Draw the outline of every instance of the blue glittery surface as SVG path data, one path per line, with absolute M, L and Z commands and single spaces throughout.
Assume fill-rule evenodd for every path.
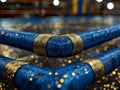
M 82 32 L 78 33 L 77 33 L 82 39 L 84 43 L 84 49 L 86 49 L 90 47 L 94 46 L 100 43 L 104 42 L 108 40 L 110 40 L 116 37 L 120 36 L 120 25 L 115 26 L 106 27 L 99 29 L 95 30 L 91 30 L 84 32 L 80 33 Z
M 33 52 L 34 51 L 33 48 L 33 44 L 35 39 L 39 34 L 34 33 L 22 32 L 14 31 L 10 31 L 2 29 L 0 31 L 0 43 L 9 45 L 13 46 Z M 120 25 L 116 25 L 118 26 L 105 27 L 100 29 L 95 30 L 91 30 L 84 32 L 77 33 L 77 35 L 78 35 L 82 38 L 84 45 L 84 49 L 87 49 L 88 48 L 96 45 L 116 37 L 120 36 Z M 53 37 L 49 40 L 48 41 L 46 47 L 47 56 L 52 57 L 64 57 L 71 56 L 74 48 L 72 41 L 68 38 L 64 36 L 55 36 L 57 37 Z
M 23 66 L 19 69 L 15 75 L 14 82 L 15 82 L 15 86 L 21 90 L 54 90 L 54 71 L 48 68 L 41 68 L 36 66 L 30 65 L 25 65 Z M 51 75 L 47 74 L 50 72 L 53 74 Z M 33 80 L 31 81 L 28 79 L 32 78 Z
M 109 50 L 106 52 L 104 52 L 94 57 L 95 58 L 99 59 L 100 60 L 101 60 L 104 65 L 105 69 L 105 72 L 106 74 L 109 73 L 114 69 L 120 65 L 120 47 L 117 48 Z
M 2 77 L 4 70 L 5 72 L 5 68 L 6 64 L 12 61 L 12 59 L 4 57 L 0 55 L 0 79 L 3 79 L 3 75 Z
M 33 44 L 34 40 L 38 35 L 38 34 L 26 32 L 12 31 L 13 30 L 9 31 L 11 30 L 7 31 L 9 30 L 0 29 L 0 43 L 9 45 L 21 48 L 21 49 L 30 50 L 28 51 L 33 51 Z
M 93 81 L 94 79 L 94 73 L 90 66 L 84 63 L 78 63 L 80 62 L 76 63 L 75 63 L 61 68 L 56 70 L 57 73 L 58 71 L 58 76 L 55 77 L 55 82 L 58 81 L 59 83 L 60 85 L 61 84 L 61 88 L 60 89 L 58 88 L 58 84 L 55 84 L 55 90 L 83 90 L 87 87 L 86 86 L 90 85 Z M 64 79 L 64 83 L 61 83 L 60 83 L 60 79 Z M 67 75 L 67 78 L 64 78 L 64 75 Z M 75 77 L 74 75 L 75 73 Z
M 77 62 L 70 65 L 60 68 L 53 70 L 49 68 L 45 68 L 36 66 L 30 64 L 24 65 L 18 69 L 16 73 L 15 72 L 14 82 L 15 86 L 20 90 L 85 90 L 86 87 L 93 83 L 95 78 L 95 74 L 90 65 L 86 63 L 82 62 Z M 98 55 L 93 57 L 93 59 L 100 59 L 103 64 L 105 68 L 105 74 L 109 73 L 114 69 L 120 65 L 120 47 L 119 47 L 112 49 L 102 53 Z M 2 56 L 0 56 L 0 70 L 1 68 L 0 75 L 1 80 L 3 77 L 3 72 L 5 69 L 5 65 L 13 60 Z M 32 80 L 29 79 L 32 78 Z M 59 74 L 54 74 L 57 73 Z M 65 75 L 67 76 L 64 76 Z

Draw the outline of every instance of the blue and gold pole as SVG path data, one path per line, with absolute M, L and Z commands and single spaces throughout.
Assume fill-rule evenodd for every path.
M 61 68 L 56 69 L 56 72 L 57 74 L 55 78 L 55 84 L 56 90 L 85 90 L 86 87 L 92 84 L 95 80 L 104 75 L 109 73 L 113 70 L 120 65 L 120 47 L 117 48 L 113 49 L 112 49 L 102 53 L 96 56 L 91 59 L 84 61 L 80 63 L 80 62 L 75 63 Z
M 120 65 L 120 47 L 107 51 L 102 53 L 96 56 L 91 59 L 81 62 L 77 62 L 68 66 L 64 67 L 54 70 L 47 68 L 42 68 L 32 65 L 27 62 L 15 60 L 1 56 L 0 57 L 0 79 L 5 79 L 5 81 L 13 83 L 11 82 L 13 82 L 16 87 L 20 90 L 70 90 L 85 90 L 86 87 L 94 82 L 94 80 L 95 80 L 104 75 L 111 72 L 114 69 Z
M 114 38 L 120 36 L 120 25 L 116 25 L 118 26 L 112 26 L 99 29 L 95 30 L 91 30 L 83 32 L 76 33 L 63 35 L 45 34 L 40 34 L 24 32 L 12 31 L 10 31 L 2 29 L 0 31 L 0 43 L 9 45 L 13 46 L 30 51 L 34 52 L 40 56 L 57 57 L 65 57 L 77 54 L 81 52 L 83 50 L 101 43 Z
M 0 79 L 4 79 L 7 83 L 9 82 L 14 84 L 14 86 L 20 90 L 54 90 L 54 73 L 53 75 L 54 71 L 52 69 L 46 68 L 42 68 L 29 64 L 29 62 L 25 62 L 20 60 L 18 61 L 19 60 L 15 60 L 1 56 L 0 57 Z

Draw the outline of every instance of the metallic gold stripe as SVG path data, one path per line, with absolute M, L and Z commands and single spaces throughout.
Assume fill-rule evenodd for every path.
M 72 0 L 72 5 L 73 3 L 72 8 L 72 10 L 73 14 L 77 14 L 78 10 L 78 0 Z
M 35 53 L 39 55 L 44 55 L 42 56 L 46 55 L 45 56 L 47 55 L 46 50 L 46 45 L 49 39 L 53 37 L 53 36 L 57 36 L 56 35 L 48 34 L 43 34 L 39 35 L 39 36 L 35 38 L 33 48 Z
M 15 60 L 11 62 L 10 62 L 6 65 L 5 70 L 3 74 L 3 78 L 4 77 L 6 81 L 11 82 L 13 82 L 14 76 L 18 69 L 22 66 L 29 63 L 30 62 L 26 62 Z
M 88 0 L 83 0 L 82 11 L 83 14 L 86 14 L 87 12 L 87 6 Z
M 72 42 L 74 46 L 73 50 L 72 55 L 74 55 L 78 53 L 84 49 L 84 44 L 81 37 L 79 35 L 75 34 L 65 34 L 67 35 L 63 35 L 69 38 Z
M 96 79 L 104 75 L 105 73 L 104 65 L 103 64 L 100 60 L 96 59 L 93 59 L 84 61 L 86 63 L 90 65 L 93 70 L 95 74 L 95 79 Z

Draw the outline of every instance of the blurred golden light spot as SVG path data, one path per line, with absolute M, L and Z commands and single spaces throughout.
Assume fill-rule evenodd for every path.
M 52 72 L 47 73 L 50 75 L 52 75 Z
M 72 61 L 70 60 L 68 60 L 68 63 L 72 63 Z
M 63 86 L 60 84 L 58 84 L 57 87 L 60 88 Z
M 60 79 L 60 83 L 64 83 L 64 79 Z
M 58 75 L 58 72 L 55 72 L 55 75 Z
M 72 75 L 73 76 L 75 76 L 77 74 L 73 72 Z
M 28 79 L 31 81 L 34 79 L 32 77 Z
M 65 75 L 62 76 L 65 78 L 69 77 L 65 74 Z

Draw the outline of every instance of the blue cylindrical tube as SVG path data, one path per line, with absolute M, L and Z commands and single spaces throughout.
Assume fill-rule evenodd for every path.
M 36 66 L 29 64 L 27 63 L 29 62 L 20 61 L 11 59 L 6 57 L 0 56 L 0 77 L 1 81 L 2 79 L 8 82 L 13 83 L 16 87 L 17 88 L 20 90 L 54 90 L 54 70 L 53 70 L 49 68 L 44 68 Z
M 26 32 L 10 31 L 3 29 L 0 30 L 0 43 L 9 45 L 23 49 L 34 52 L 39 55 L 41 56 L 56 57 L 65 57 L 77 54 L 78 53 L 83 50 L 101 43 L 116 37 L 120 36 L 120 25 L 115 26 L 106 27 L 99 29 L 95 30 L 91 30 L 83 32 L 71 34 L 61 35 L 43 34 L 30 33 Z
M 98 55 L 93 57 L 93 59 L 86 60 L 81 63 L 79 62 L 77 62 L 73 64 L 60 68 L 56 69 L 55 73 L 56 72 L 58 73 L 55 77 L 55 84 L 56 90 L 85 90 L 85 88 L 93 83 L 94 81 L 95 80 L 104 75 L 111 72 L 113 70 L 120 65 L 120 47 L 117 48 L 113 49 L 112 49 L 102 53 Z

